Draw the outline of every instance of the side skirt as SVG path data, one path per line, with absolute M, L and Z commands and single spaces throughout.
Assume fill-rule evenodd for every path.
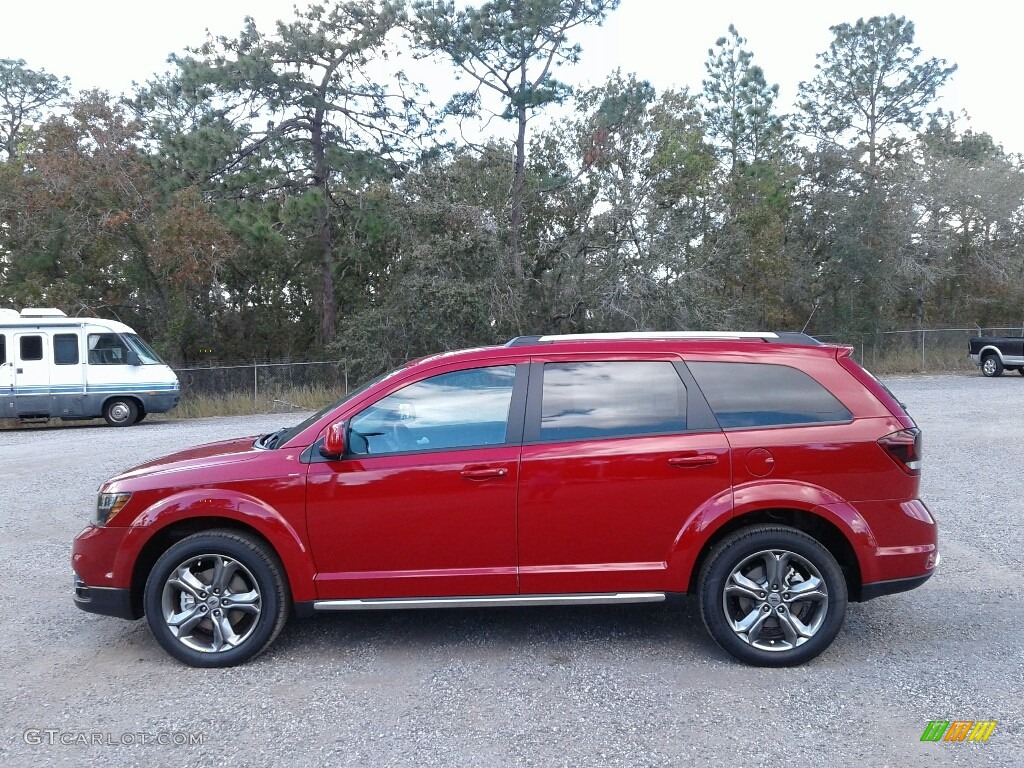
M 607 593 L 552 595 L 523 595 L 468 597 L 404 598 L 319 600 L 313 603 L 313 611 L 345 611 L 444 608 L 499 607 L 590 605 L 661 602 L 667 598 L 664 592 L 636 592 L 632 593 Z

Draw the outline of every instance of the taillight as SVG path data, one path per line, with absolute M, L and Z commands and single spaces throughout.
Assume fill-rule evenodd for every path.
M 920 475 L 922 459 L 921 430 L 917 428 L 911 428 L 891 433 L 881 438 L 877 442 L 882 448 L 908 475 Z

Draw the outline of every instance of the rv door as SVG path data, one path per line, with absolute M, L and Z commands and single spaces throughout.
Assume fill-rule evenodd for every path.
M 14 368 L 13 357 L 13 350 L 8 347 L 8 335 L 4 333 L 0 333 L 0 398 L 4 398 L 13 394 L 13 372 Z M 3 411 L 0 416 L 8 415 L 7 405 L 3 405 Z M 10 411 L 13 413 L 13 406 Z
M 38 332 L 14 334 L 14 373 L 13 382 L 16 402 L 15 409 L 17 416 L 48 415 L 50 411 L 49 374 L 49 360 L 46 335 Z

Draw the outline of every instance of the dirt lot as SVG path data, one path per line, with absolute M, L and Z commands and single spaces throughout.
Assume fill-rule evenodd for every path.
M 1024 377 L 984 379 L 976 375 L 888 379 L 925 432 L 924 497 L 941 523 L 942 564 L 936 577 L 917 591 L 850 606 L 844 630 L 830 650 L 802 669 L 768 670 L 743 667 L 722 653 L 704 631 L 694 601 L 642 606 L 343 614 L 291 622 L 273 647 L 250 665 L 223 671 L 193 670 L 175 662 L 156 645 L 145 623 L 86 615 L 71 603 L 70 542 L 86 522 L 98 483 L 126 466 L 200 442 L 261 432 L 289 423 L 278 416 L 145 423 L 127 430 L 88 426 L 0 431 L 0 588 L 6 608 L 0 626 L 0 698 L 5 712 L 0 758 L 4 765 L 235 766 L 630 766 L 773 765 L 858 766 L 1024 765 L 1024 606 L 1020 574 L 1024 565 L 1024 451 Z M 919 736 L 930 720 L 998 720 L 988 743 L 922 743 Z

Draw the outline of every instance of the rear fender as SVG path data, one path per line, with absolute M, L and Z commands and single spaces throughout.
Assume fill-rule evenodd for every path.
M 687 519 L 674 543 L 670 564 L 671 581 L 681 591 L 686 591 L 691 583 L 694 568 L 707 545 L 724 526 L 733 520 L 739 525 L 744 515 L 771 510 L 796 510 L 820 517 L 834 525 L 852 546 L 864 581 L 869 580 L 873 574 L 871 555 L 877 548 L 876 539 L 865 519 L 851 504 L 827 489 L 812 484 L 789 481 L 772 481 L 768 480 L 736 487 L 728 500 L 728 491 L 710 500 Z

